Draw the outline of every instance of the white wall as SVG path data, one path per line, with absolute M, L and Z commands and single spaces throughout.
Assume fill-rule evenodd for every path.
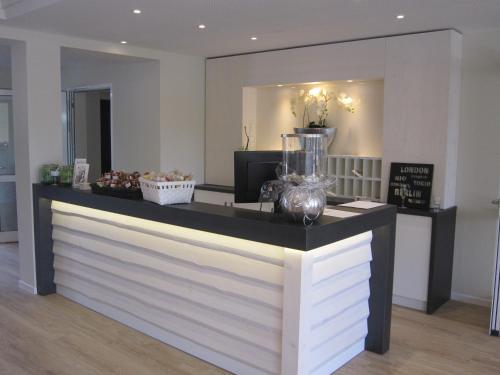
M 204 145 L 205 127 L 205 70 L 204 59 L 183 55 L 175 55 L 175 59 L 160 60 L 161 104 L 161 127 L 160 131 L 161 149 L 161 169 L 166 172 L 178 167 L 187 173 L 192 173 L 196 182 L 204 182 L 204 167 L 205 149 Z
M 433 195 L 440 198 L 441 206 L 446 208 L 455 205 L 455 196 L 459 105 L 461 48 L 461 35 L 455 32 L 433 32 L 388 38 L 387 44 L 384 101 L 384 141 L 382 175 L 382 198 L 387 196 L 390 162 L 413 162 L 434 164 Z
M 112 168 L 130 171 L 159 170 L 161 165 L 160 112 L 160 69 L 158 61 L 146 61 L 148 62 L 86 64 L 81 66 L 62 69 L 62 84 L 64 89 L 110 84 L 112 89 Z
M 60 47 L 48 41 L 40 39 L 38 35 L 32 39 L 14 43 L 12 47 L 12 69 L 14 132 L 16 175 L 16 185 L 19 249 L 20 285 L 27 289 L 36 290 L 36 279 L 34 263 L 34 244 L 32 190 L 32 183 L 37 182 L 39 169 L 42 164 L 48 161 L 60 162 L 62 158 L 62 139 L 60 109 Z
M 169 165 L 178 166 L 194 173 L 198 180 L 203 180 L 204 88 L 204 62 L 202 58 L 130 46 L 124 46 L 111 43 L 44 33 L 0 26 L 0 38 L 13 44 L 12 56 L 13 64 L 14 115 L 16 159 L 19 238 L 20 284 L 31 290 L 36 290 L 35 280 L 32 190 L 31 182 L 37 182 L 39 166 L 47 162 L 62 162 L 61 99 L 61 78 L 60 55 L 61 47 L 73 48 L 138 57 L 158 61 L 160 66 L 159 85 L 159 117 L 155 124 L 144 123 L 130 110 L 126 114 L 135 120 L 135 127 L 129 129 L 135 137 L 136 147 L 152 145 L 160 156 L 150 162 L 159 167 Z M 127 169 L 134 167 L 134 162 L 123 149 L 117 153 L 115 158 Z M 153 84 L 149 79 L 144 82 L 132 75 L 128 80 L 137 86 Z M 157 141 L 152 139 L 150 131 L 153 127 Z
M 383 122 L 383 104 L 384 88 L 382 80 L 365 81 L 349 83 L 345 82 L 329 82 L 313 85 L 301 85 L 297 84 L 282 87 L 272 86 L 253 88 L 256 93 L 256 102 L 253 113 L 248 108 L 252 106 L 252 96 L 243 94 L 243 125 L 255 124 L 251 138 L 256 150 L 281 150 L 281 140 L 280 135 L 284 133 L 293 133 L 293 127 L 303 127 L 302 121 L 304 106 L 300 103 L 296 107 L 297 117 L 292 114 L 290 102 L 293 98 L 297 99 L 297 93 L 301 90 L 307 91 L 315 87 L 320 87 L 337 95 L 344 93 L 352 97 L 354 101 L 355 113 L 350 113 L 338 105 L 335 95 L 328 104 L 327 126 L 337 127 L 337 135 L 329 150 L 329 154 L 369 156 L 378 157 L 382 156 L 383 140 L 382 136 Z M 309 110 L 311 121 L 317 121 L 314 107 Z M 243 88 L 247 90 L 251 88 Z M 246 103 L 249 99 L 250 103 Z
M 384 107 L 384 80 L 371 80 L 367 81 L 348 83 L 338 83 L 336 93 L 344 93 L 353 98 L 355 110 L 355 113 L 350 113 L 335 104 L 335 108 L 330 116 L 333 126 L 337 127 L 337 135 L 329 150 L 329 154 L 346 155 L 354 155 L 374 157 L 381 157 L 383 153 L 383 146 L 384 142 L 383 135 Z
M 281 141 L 281 134 L 293 132 L 293 128 L 297 125 L 297 119 L 294 118 L 290 110 L 290 100 L 294 95 L 295 90 L 288 87 L 263 87 L 256 90 L 256 104 L 255 108 L 256 124 L 254 129 L 255 145 L 255 150 L 281 150 L 282 146 Z M 243 118 L 243 124 L 251 122 Z
M 435 164 L 434 184 L 433 189 L 435 195 L 440 197 L 444 208 L 455 204 L 456 158 L 458 126 L 461 43 L 461 35 L 451 30 L 424 33 L 259 53 L 206 60 L 206 183 L 233 185 L 233 152 L 241 147 L 242 132 L 241 128 L 243 87 L 301 82 L 384 79 L 384 85 L 382 198 L 387 195 L 390 162 L 427 162 Z
M 205 182 L 226 185 L 233 185 L 233 152 L 241 147 L 242 133 L 242 105 L 243 87 L 302 82 L 329 81 L 336 81 L 352 79 L 382 79 L 385 73 L 385 56 L 386 42 L 383 38 L 349 43 L 343 43 L 253 54 L 206 60 L 206 95 Z
M 464 41 L 462 79 L 461 112 L 457 182 L 457 200 L 458 210 L 453 279 L 453 292 L 455 298 L 481 303 L 489 303 L 491 299 L 492 281 L 495 241 L 495 229 L 498 210 L 491 204 L 491 200 L 499 197 L 500 151 L 500 29 L 464 34 Z

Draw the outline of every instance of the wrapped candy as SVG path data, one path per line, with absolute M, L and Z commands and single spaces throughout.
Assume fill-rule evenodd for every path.
M 103 174 L 103 176 L 96 181 L 97 186 L 102 187 L 118 188 L 129 189 L 140 189 L 139 184 L 140 185 L 138 180 L 140 176 L 140 172 L 135 172 L 128 174 L 122 171 L 111 171 Z
M 182 171 L 176 170 L 166 173 L 158 173 L 151 171 L 146 172 L 143 176 L 144 179 L 157 182 L 162 182 L 185 181 L 192 180 L 192 174 L 184 175 Z

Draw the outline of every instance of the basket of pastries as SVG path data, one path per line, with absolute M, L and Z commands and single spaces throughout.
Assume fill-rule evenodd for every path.
M 174 170 L 174 171 L 167 173 L 146 172 L 139 180 L 144 199 L 150 201 L 157 203 L 161 205 L 170 204 L 187 203 L 191 202 L 196 183 L 190 174 L 185 174 L 178 170 Z
M 120 198 L 138 200 L 142 199 L 143 197 L 139 180 L 142 175 L 138 172 L 127 173 L 123 171 L 111 171 L 103 174 L 95 183 L 91 184 L 92 193 L 110 196 Z

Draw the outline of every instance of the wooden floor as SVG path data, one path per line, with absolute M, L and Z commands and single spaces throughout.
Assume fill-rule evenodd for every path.
M 0 375 L 35 374 L 57 375 L 62 374 L 132 374 L 137 375 L 160 374 L 225 374 L 226 372 L 91 311 L 58 295 L 43 297 L 32 295 L 17 289 L 17 245 L 0 245 Z M 392 339 L 390 352 L 383 356 L 364 352 L 336 373 L 340 375 L 434 374 L 473 375 L 500 375 L 500 338 L 489 337 L 487 333 L 489 309 L 455 302 L 450 302 L 432 316 L 395 306 L 393 311 Z

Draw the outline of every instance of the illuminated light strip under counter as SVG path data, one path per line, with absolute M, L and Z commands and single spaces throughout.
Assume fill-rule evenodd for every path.
M 67 189 L 35 186 L 35 202 L 37 217 L 37 273 L 52 268 L 52 276 L 40 279 L 42 283 L 50 281 L 59 294 L 196 356 L 238 374 L 329 374 L 365 349 L 382 352 L 388 348 L 389 337 L 383 325 L 372 321 L 382 312 L 383 319 L 390 324 L 390 312 L 381 308 L 391 296 L 380 279 L 392 284 L 391 253 L 393 249 L 393 225 L 390 221 L 325 245 L 306 251 L 275 244 L 249 240 L 176 225 L 173 219 L 168 223 L 144 219 L 139 211 L 136 217 L 109 210 L 111 203 L 129 206 L 129 201 L 106 197 L 107 210 L 96 209 L 96 196 Z M 247 211 L 226 207 L 230 216 L 246 215 Z M 267 226 L 285 225 L 302 232 L 303 227 L 277 222 Z M 140 203 L 167 211 L 175 208 Z M 331 224 L 349 219 L 326 219 Z M 184 205 L 186 209 L 195 210 L 196 205 Z M 63 201 L 53 196 L 58 190 Z

